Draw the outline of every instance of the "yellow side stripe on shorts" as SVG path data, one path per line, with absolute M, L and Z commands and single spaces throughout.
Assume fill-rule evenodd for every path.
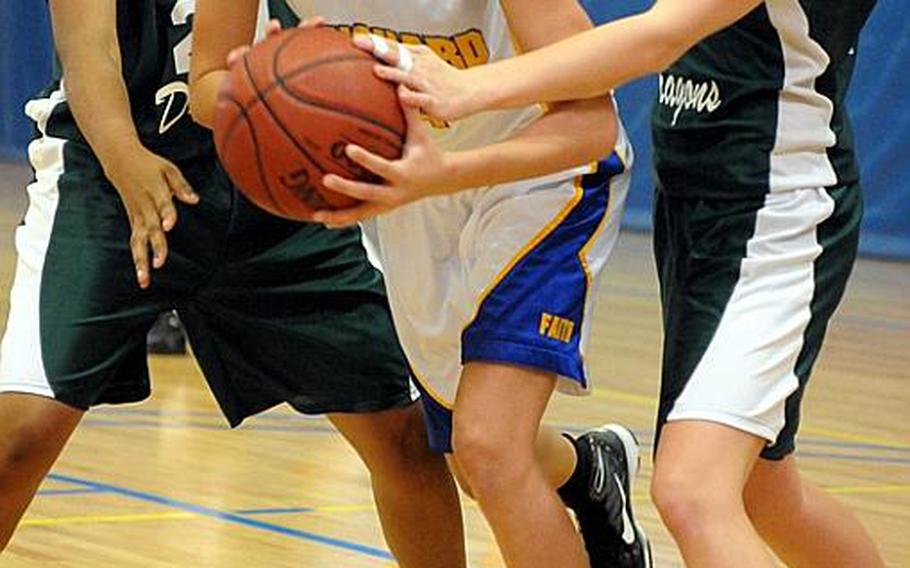
M 421 390 L 425 393 L 434 401 L 441 406 L 451 411 L 454 406 L 454 402 L 449 402 L 433 388 L 429 382 L 423 377 L 411 366 L 411 372 L 414 378 L 420 386 Z
M 582 180 L 585 174 L 576 176 L 574 187 L 575 193 L 570 200 L 545 227 L 541 230 L 516 254 L 512 258 L 481 293 L 476 303 L 473 314 L 464 329 L 470 327 L 476 319 L 486 299 L 504 278 L 511 272 L 513 268 L 559 226 L 569 215 L 584 196 L 584 191 L 582 187 Z M 596 162 L 589 166 L 592 170 L 596 171 Z

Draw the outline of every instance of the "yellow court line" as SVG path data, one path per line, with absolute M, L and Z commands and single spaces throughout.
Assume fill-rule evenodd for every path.
M 646 407 L 650 409 L 656 409 L 658 405 L 657 399 L 653 397 L 615 389 L 600 387 L 595 387 L 591 394 L 595 398 L 618 401 L 633 404 L 639 406 Z
M 841 430 L 810 425 L 804 425 L 799 428 L 802 433 L 826 437 L 838 441 L 862 443 L 889 446 L 900 449 L 910 449 L 910 443 L 884 437 L 851 433 Z M 592 397 L 608 400 L 612 400 L 649 408 L 656 409 L 658 405 L 658 398 L 616 389 L 597 387 L 592 392 Z
M 25 526 L 51 526 L 73 524 L 114 523 L 129 523 L 151 521 L 173 520 L 186 519 L 197 517 L 198 515 L 187 512 L 170 512 L 168 513 L 132 514 L 114 515 L 92 515 L 72 516 L 45 518 L 26 518 L 19 524 Z
M 910 493 L 910 484 L 882 484 L 880 485 L 867 485 L 845 486 L 839 486 L 825 487 L 824 490 L 830 493 L 837 494 L 861 494 Z
M 828 437 L 836 440 L 889 446 L 902 449 L 910 449 L 910 443 L 903 442 L 883 437 L 856 434 L 836 429 L 807 425 L 800 428 L 803 433 Z

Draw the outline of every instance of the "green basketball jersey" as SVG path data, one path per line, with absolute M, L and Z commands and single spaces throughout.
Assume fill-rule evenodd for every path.
M 214 152 L 210 132 L 194 122 L 189 115 L 188 78 L 192 41 L 192 18 L 195 11 L 195 0 L 117 0 L 117 30 L 122 62 L 122 76 L 128 92 L 132 115 L 140 140 L 150 150 L 177 163 L 184 163 L 199 157 L 210 159 Z M 43 104 L 52 103 L 53 107 L 45 124 L 38 125 L 48 136 L 65 139 L 89 149 L 67 103 L 62 70 L 58 62 L 55 66 L 53 82 L 34 101 Z M 296 25 L 296 20 L 281 0 L 269 2 L 273 17 L 279 17 L 285 25 Z M 100 167 L 95 160 L 80 160 L 79 167 Z
M 667 192 L 720 197 L 822 187 L 857 182 L 858 176 L 850 124 L 846 113 L 845 96 L 852 75 L 859 33 L 875 4 L 875 0 L 768 0 L 734 25 L 700 42 L 660 76 L 659 91 L 653 114 L 654 158 L 658 187 Z

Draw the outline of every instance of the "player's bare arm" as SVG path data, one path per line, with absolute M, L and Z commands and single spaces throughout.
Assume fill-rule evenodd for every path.
M 489 186 L 511 180 L 535 177 L 594 161 L 609 153 L 616 141 L 616 116 L 611 99 L 604 97 L 555 104 L 545 115 L 506 141 L 480 148 L 456 152 L 442 152 L 436 148 L 415 106 L 404 104 L 408 121 L 408 141 L 402 159 L 392 162 L 354 146 L 348 146 L 349 157 L 387 180 L 383 186 L 343 179 L 334 175 L 327 176 L 324 182 L 327 187 L 363 200 L 364 204 L 342 211 L 325 211 L 317 214 L 316 219 L 331 226 L 346 226 L 422 197 L 453 192 L 469 188 Z M 590 20 L 578 4 L 570 0 L 504 0 L 502 5 L 515 39 L 522 51 L 533 50 L 590 29 Z M 448 66 L 426 47 L 416 47 L 414 52 L 439 61 L 439 65 Z
M 56 47 L 63 66 L 68 100 L 81 131 L 100 161 L 106 175 L 121 196 L 130 221 L 132 232 L 130 243 L 139 285 L 144 288 L 150 284 L 149 247 L 152 251 L 151 267 L 160 268 L 166 260 L 167 246 L 165 235 L 177 222 L 177 212 L 172 200 L 173 195 L 188 205 L 198 202 L 198 198 L 175 165 L 145 149 L 140 141 L 133 122 L 127 92 L 121 74 L 121 60 L 116 31 L 117 19 L 115 0 L 51 0 L 50 5 Z
M 485 110 L 514 107 L 532 103 L 582 99 L 597 96 L 636 78 L 664 70 L 700 40 L 732 24 L 761 4 L 763 0 L 658 0 L 648 11 L 612 22 L 546 47 L 512 59 L 462 71 L 419 53 L 414 55 L 412 68 L 408 71 L 394 67 L 398 60 L 397 53 L 391 52 L 383 58 L 393 66 L 377 66 L 376 72 L 382 78 L 401 83 L 404 87 L 401 100 L 441 119 L 454 120 Z
M 238 46 L 248 46 L 253 40 L 255 36 L 258 8 L 258 0 L 197 0 L 194 24 L 194 41 L 190 75 L 190 111 L 194 121 L 211 129 L 214 121 L 214 112 L 218 91 L 227 73 L 227 58 Z M 230 21 L 230 25 L 223 24 Z

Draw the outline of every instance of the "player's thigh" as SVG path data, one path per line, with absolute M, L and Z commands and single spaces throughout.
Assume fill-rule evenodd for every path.
M 371 412 L 359 413 L 333 413 L 328 415 L 328 419 L 352 446 L 371 469 L 376 467 L 415 464 L 421 461 L 430 451 L 420 403 L 415 402 L 409 405 Z
M 0 391 L 41 395 L 83 409 L 102 402 L 123 402 L 139 400 L 148 395 L 148 378 L 144 355 L 145 332 L 165 303 L 157 291 L 143 292 L 137 286 L 128 244 L 129 228 L 116 192 L 103 179 L 66 173 L 49 176 L 42 175 L 29 187 L 30 203 L 24 222 L 16 231 L 17 267 L 10 295 L 10 309 L 0 357 Z
M 410 384 L 408 369 L 394 330 L 381 275 L 368 261 L 357 230 L 331 231 L 319 225 L 293 224 L 245 212 L 245 227 L 230 233 L 229 240 L 245 241 L 232 250 L 229 264 L 192 300 L 179 308 L 200 365 L 226 415 L 232 423 L 285 401 L 304 414 L 369 413 L 409 405 L 417 397 Z
M 838 206 L 825 190 L 804 190 L 735 200 L 675 198 L 663 195 L 657 206 L 664 228 L 655 235 L 659 251 L 665 335 L 661 396 L 658 424 L 661 437 L 664 423 L 683 420 L 716 422 L 763 438 L 780 450 L 778 457 L 792 451 L 800 398 L 821 340 L 830 312 L 818 309 L 837 287 L 826 284 L 830 255 L 837 247 L 824 235 L 828 223 L 837 216 Z M 834 270 L 843 275 L 843 267 Z

